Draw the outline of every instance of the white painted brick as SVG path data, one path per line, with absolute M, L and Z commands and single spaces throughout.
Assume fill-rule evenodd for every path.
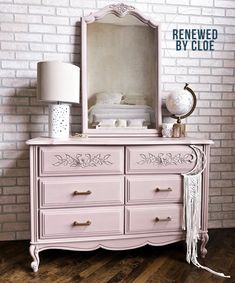
M 6 78 L 8 79 L 3 79 L 2 81 L 2 85 L 6 87 L 20 87 L 25 85 L 29 85 L 29 80 L 23 79 L 16 79 Z
M 166 0 L 166 4 L 170 4 L 181 5 L 188 5 L 189 4 L 189 0 Z
M 54 25 L 50 25 L 36 24 L 30 24 L 29 27 L 29 32 L 42 33 L 42 34 L 47 33 L 56 33 L 56 27 Z
M 187 74 L 187 68 L 183 67 L 172 67 L 168 66 L 170 67 L 164 67 L 164 70 L 165 74 Z
M 189 16 L 183 15 L 176 15 L 178 16 L 172 15 L 166 15 L 166 20 L 167 22 L 180 23 L 184 23 L 189 22 Z
M 235 147 L 235 141 L 233 140 L 222 140 L 222 147 Z
M 200 0 L 191 0 L 191 5 L 199 6 L 203 7 L 204 6 L 209 6 L 207 7 L 211 6 L 212 8 L 213 4 L 213 0 L 206 0 L 208 1 Z
M 207 83 L 205 82 L 210 83 L 221 83 L 222 79 L 222 77 L 220 76 L 200 76 L 200 82 L 203 83 Z
M 229 1 L 225 0 L 215 0 L 215 6 L 218 7 L 231 8 L 235 8 L 235 2 L 232 0 Z
M 156 13 L 168 13 L 166 14 L 172 13 L 176 13 L 177 11 L 177 6 L 167 6 L 167 7 L 164 5 L 153 5 L 153 12 Z
M 30 24 L 35 23 L 41 23 L 42 21 L 42 16 L 40 15 L 29 15 L 25 14 L 23 15 L 19 14 L 15 14 L 15 22 L 32 23 Z
M 67 62 L 70 61 L 70 54 L 62 53 L 44 53 L 44 57 L 43 60 L 54 60 Z
M 0 16 L 2 23 L 5 22 L 13 22 L 14 18 L 12 14 L 0 13 Z
M 219 132 L 221 128 L 221 125 L 199 125 L 199 130 L 205 132 Z
M 224 16 L 225 14 L 225 9 L 211 8 L 203 8 L 202 11 L 202 15 L 206 15 L 217 16 Z
M 55 9 L 54 7 L 40 6 L 29 6 L 29 13 L 31 14 L 46 15 L 54 15 L 55 13 Z
M 211 198 L 210 196 L 211 202 L 212 203 L 231 203 L 232 201 L 232 196 L 212 196 Z
M 20 71 L 16 71 L 16 77 L 23 78 L 35 78 L 37 76 L 37 72 L 36 71 L 26 70 L 18 70 Z
M 0 32 L 0 40 L 5 41 L 3 40 L 7 40 L 12 41 L 14 37 L 14 34 L 12 33 Z
M 183 76 L 178 75 L 175 77 L 175 81 L 177 82 L 181 82 L 185 83 L 186 82 L 195 83 L 199 82 L 199 77 L 195 76 L 191 76 L 187 75 Z
M 192 16 L 190 18 L 190 23 L 193 24 L 212 24 L 212 18 L 210 17 Z
M 180 66 L 189 66 L 193 67 L 195 66 L 199 66 L 199 61 L 195 59 L 177 59 L 177 65 Z
M 216 52 L 218 51 L 214 51 L 213 53 L 212 51 L 212 57 L 217 59 L 218 58 L 229 59 L 233 59 L 234 57 L 234 53 L 232 52 L 220 51 Z
M 70 0 L 70 5 L 75 7 L 84 8 L 96 8 L 96 4 L 95 1 L 91 0 L 78 0 L 80 1 L 74 0 Z M 99 3 L 101 1 L 97 1 L 99 5 Z M 103 5 L 102 7 L 104 7 Z
M 29 139 L 29 133 L 4 133 L 3 138 L 4 136 L 4 141 L 20 141 Z M 19 176 L 21 175 L 16 175 Z
M 43 40 L 44 42 L 57 43 L 69 43 L 69 36 L 67 35 L 43 35 Z
M 60 25 L 68 25 L 69 23 L 69 19 L 66 17 L 49 16 L 48 16 L 43 16 L 43 23 L 47 24 Z
M 5 60 L 10 59 L 14 59 L 15 55 L 14 57 L 14 52 L 10 51 L 0 51 L 0 59 L 4 59 Z
M 15 37 L 16 41 L 31 42 L 41 42 L 42 40 L 42 35 L 40 34 L 26 33 L 28 34 L 24 33 L 17 33 L 19 34 L 15 34 Z
M 225 27 L 225 32 L 228 33 L 235 34 L 235 26 L 231 26 L 229 27 Z
M 210 59 L 205 59 L 201 60 L 201 66 L 217 67 L 222 67 L 223 63 L 223 62 L 222 60 L 218 60 L 217 58 L 217 60 L 213 59 L 214 60 Z
M 27 24 L 11 23 L 2 23 L 1 26 L 1 31 L 12 32 L 27 32 L 28 30 L 28 26 Z
M 232 106 L 232 101 L 212 101 L 211 104 L 212 107 L 225 108 L 231 108 Z
M 198 68 L 192 68 L 192 67 L 188 69 L 189 74 L 201 75 L 204 74 L 210 74 L 211 72 L 210 68 L 200 68 L 202 67 Z
M 215 75 L 233 75 L 233 69 L 231 68 L 212 68 L 212 74 Z
M 224 67 L 235 67 L 235 60 L 224 60 Z
M 78 17 L 82 16 L 82 11 L 81 9 L 73 8 L 57 8 L 56 10 L 56 14 L 60 16 Z M 78 19 L 77 20 L 78 22 Z
M 178 8 L 178 12 L 181 14 L 194 15 L 200 15 L 201 13 L 201 8 L 195 7 L 190 7 L 192 6 L 187 7 L 183 7 L 179 6 Z
M 28 43 L 24 43 L 10 42 L 2 42 L 1 45 L 2 50 L 16 50 L 27 51 L 29 48 Z
M 36 61 L 42 60 L 42 53 L 27 51 L 29 52 L 16 52 L 16 59 L 25 60 L 38 60 Z
M 229 17 L 234 17 L 235 15 L 235 9 L 227 9 L 226 12 L 226 16 Z M 235 8 L 235 7 L 234 6 L 234 8 Z
M 21 5 L 4 4 L 0 4 L 0 12 L 5 13 L 13 13 L 11 14 L 17 13 L 15 14 L 22 13 L 27 14 L 27 6 Z
M 78 32 L 75 26 L 57 26 L 57 33 L 60 34 L 65 34 L 72 35 L 76 33 L 78 33 Z M 81 40 L 80 36 L 79 38 L 79 42 Z
M 55 6 L 69 6 L 69 0 L 42 0 L 42 5 Z M 93 1 L 92 1 L 93 3 L 95 2 Z
M 41 4 L 41 0 L 14 0 L 15 3 L 20 4 L 32 4 L 36 5 Z
M 2 78 L 15 77 L 15 71 L 13 70 L 0 70 L 0 77 Z
M 225 17 L 227 18 L 223 17 L 217 17 L 219 18 L 214 18 L 214 24 L 225 25 L 229 25 L 229 26 L 234 24 L 234 18 L 229 18 Z
M 234 51 L 235 47 L 235 42 L 234 44 L 226 43 L 224 45 L 224 50 L 229 50 Z
M 217 84 L 213 84 L 215 85 L 212 85 L 212 91 L 222 92 L 231 91 L 232 91 L 233 86 L 231 85 L 226 84 L 225 86 L 225 84 L 221 85 Z
M 56 50 L 56 44 L 48 44 L 42 43 L 44 44 L 36 43 L 30 43 L 30 50 L 34 51 L 49 52 L 55 52 Z

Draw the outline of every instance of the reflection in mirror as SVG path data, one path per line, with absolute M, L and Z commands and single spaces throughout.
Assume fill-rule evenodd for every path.
M 123 18 L 116 17 L 115 15 L 106 15 L 103 19 L 87 25 L 87 76 L 88 88 L 87 92 L 88 96 L 88 128 L 93 129 L 103 129 L 122 128 L 123 130 L 140 129 L 156 129 L 155 109 L 157 109 L 156 102 L 158 85 L 157 75 L 157 56 L 156 43 L 157 37 L 156 29 L 146 25 L 133 16 L 128 15 Z

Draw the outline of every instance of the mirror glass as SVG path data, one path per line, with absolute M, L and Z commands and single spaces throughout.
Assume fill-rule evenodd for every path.
M 156 29 L 146 25 L 136 18 L 130 15 L 120 18 L 110 14 L 99 20 L 87 25 L 87 50 L 88 114 L 88 128 L 91 129 L 131 130 L 156 129 L 155 109 L 157 109 L 157 91 L 158 87 L 157 60 L 157 37 Z

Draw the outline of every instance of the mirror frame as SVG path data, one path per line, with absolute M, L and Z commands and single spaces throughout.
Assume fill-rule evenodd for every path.
M 87 16 L 81 18 L 81 88 L 82 98 L 81 96 L 82 104 L 82 132 L 90 137 L 143 137 L 160 136 L 160 127 L 162 120 L 160 85 L 160 24 L 144 16 L 139 10 L 132 6 L 121 3 L 122 4 L 111 4 Z M 113 129 L 109 131 L 105 130 L 95 129 L 88 129 L 88 82 L 87 45 L 87 25 L 99 20 L 110 14 L 112 14 L 120 18 L 122 18 L 128 15 L 131 15 L 135 17 L 143 23 L 155 30 L 155 38 L 157 39 L 156 50 L 156 56 L 157 60 L 156 65 L 156 79 L 157 83 L 155 101 L 153 109 L 155 111 L 156 129 L 144 129 L 140 131 L 135 131 L 119 129 Z

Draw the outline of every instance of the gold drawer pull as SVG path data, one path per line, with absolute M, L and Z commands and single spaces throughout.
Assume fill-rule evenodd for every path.
M 80 195 L 90 195 L 92 192 L 89 190 L 84 192 L 74 191 L 73 195 L 75 196 Z
M 75 221 L 73 222 L 73 226 L 87 226 L 91 225 L 91 221 L 87 220 L 89 221 L 83 222 Z
M 172 191 L 172 188 L 168 187 L 170 188 L 164 189 L 160 189 L 158 186 L 155 190 L 155 192 L 168 192 Z
M 155 220 L 155 222 L 166 222 L 167 220 L 167 222 L 172 220 L 171 217 L 162 218 L 156 217 Z

